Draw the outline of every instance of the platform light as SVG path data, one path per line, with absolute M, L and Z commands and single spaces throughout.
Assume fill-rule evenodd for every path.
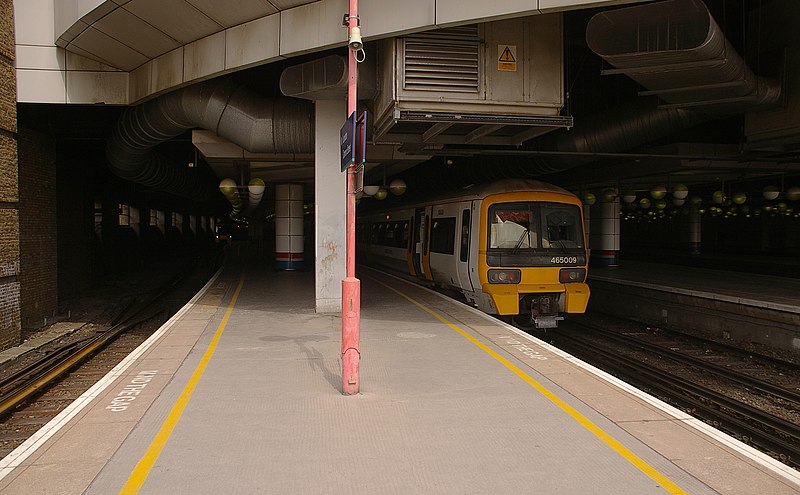
M 398 196 L 403 194 L 407 190 L 407 185 L 405 181 L 401 179 L 393 179 L 389 185 L 389 190 L 393 195 Z
M 684 205 L 685 203 L 685 199 L 676 197 L 673 197 L 672 201 L 673 205 L 677 206 L 679 207 Z
M 627 190 L 623 192 L 622 196 L 622 200 L 626 203 L 630 204 L 636 201 L 636 195 L 635 191 L 631 190 Z
M 363 191 L 365 195 L 369 196 L 373 196 L 377 193 L 380 188 L 380 186 L 374 185 L 363 186 Z
M 388 193 L 386 189 L 382 188 L 380 188 L 375 192 L 373 197 L 377 200 L 382 200 L 386 198 Z
M 653 199 L 658 200 L 662 199 L 666 196 L 667 188 L 663 185 L 654 185 L 650 191 L 650 195 Z
M 639 206 L 643 209 L 649 209 L 651 205 L 651 201 L 647 198 L 642 198 L 639 202 Z
M 786 196 L 787 200 L 791 201 L 795 201 L 800 200 L 800 187 L 794 186 L 789 188 L 786 192 Z
M 588 192 L 583 195 L 583 203 L 589 206 L 591 206 L 595 204 L 597 199 L 595 195 L 592 192 Z
M 762 191 L 763 198 L 769 201 L 776 200 L 779 195 L 780 191 L 777 187 L 772 185 L 767 185 L 769 186 L 764 187 Z
M 732 197 L 732 201 L 734 204 L 741 205 L 745 203 L 747 199 L 747 197 L 746 193 L 745 193 L 741 191 L 734 193 Z
M 726 197 L 723 191 L 719 190 L 712 192 L 712 198 L 713 202 L 717 204 L 721 204 L 725 201 Z
M 603 192 L 603 200 L 608 203 L 611 203 L 615 201 L 617 197 L 617 191 L 614 189 L 608 188 L 610 189 L 605 189 Z
M 687 186 L 681 183 L 677 183 L 672 188 L 672 192 L 673 198 L 682 199 L 686 199 L 689 191 Z

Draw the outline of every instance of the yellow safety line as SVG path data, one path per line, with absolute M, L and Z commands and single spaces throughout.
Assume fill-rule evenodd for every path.
M 244 275 L 242 275 L 225 313 L 207 349 L 163 424 L 145 453 L 139 461 L 125 484 L 120 491 L 120 495 L 133 495 L 138 493 L 170 437 L 172 432 L 177 424 L 208 364 L 216 349 L 219 340 L 227 324 L 244 282 Z
M 625 447 L 619 442 L 552 392 L 532 378 L 520 369 L 487 346 L 434 311 L 398 290 L 376 279 L 369 277 L 407 300 L 431 315 L 457 332 L 501 363 L 557 406 L 629 462 L 660 485 L 669 493 L 673 495 L 689 495 L 669 479 Z

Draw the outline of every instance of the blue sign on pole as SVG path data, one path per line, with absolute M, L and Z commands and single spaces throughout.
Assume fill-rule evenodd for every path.
M 355 153 L 356 165 L 359 166 L 364 164 L 366 160 L 366 135 L 367 113 L 368 112 L 364 111 L 357 121 L 357 132 L 355 140 Z
M 347 167 L 355 162 L 355 146 L 356 124 L 355 112 L 352 112 L 340 130 L 341 160 L 341 171 L 344 172 L 347 168 Z

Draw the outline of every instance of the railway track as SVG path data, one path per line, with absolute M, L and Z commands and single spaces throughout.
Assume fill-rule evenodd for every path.
M 207 281 L 209 274 L 194 262 L 180 267 L 170 277 L 153 287 L 154 280 L 149 280 L 150 287 L 130 297 L 128 302 L 106 324 L 96 325 L 94 334 L 62 343 L 40 351 L 41 356 L 12 372 L 7 370 L 0 382 L 0 458 L 5 456 L 48 422 L 101 378 L 153 333 Z
M 589 323 L 571 321 L 555 334 L 548 334 L 548 340 L 571 353 L 684 410 L 725 432 L 761 450 L 795 468 L 800 468 L 800 423 L 795 419 L 800 413 L 800 394 L 796 389 L 798 367 L 790 363 L 768 359 L 773 370 L 779 365 L 785 371 L 774 371 L 774 376 L 790 375 L 783 385 L 777 385 L 761 376 L 756 376 L 730 366 L 727 359 L 704 351 L 698 356 L 692 356 L 693 351 L 681 352 L 667 346 L 657 345 Z M 764 374 L 764 370 L 759 368 L 755 373 Z M 748 352 L 747 359 L 753 358 Z

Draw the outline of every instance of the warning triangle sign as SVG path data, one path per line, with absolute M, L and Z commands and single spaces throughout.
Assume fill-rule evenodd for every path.
M 509 47 L 507 45 L 502 52 L 499 58 L 500 63 L 501 62 L 516 62 L 516 61 Z

